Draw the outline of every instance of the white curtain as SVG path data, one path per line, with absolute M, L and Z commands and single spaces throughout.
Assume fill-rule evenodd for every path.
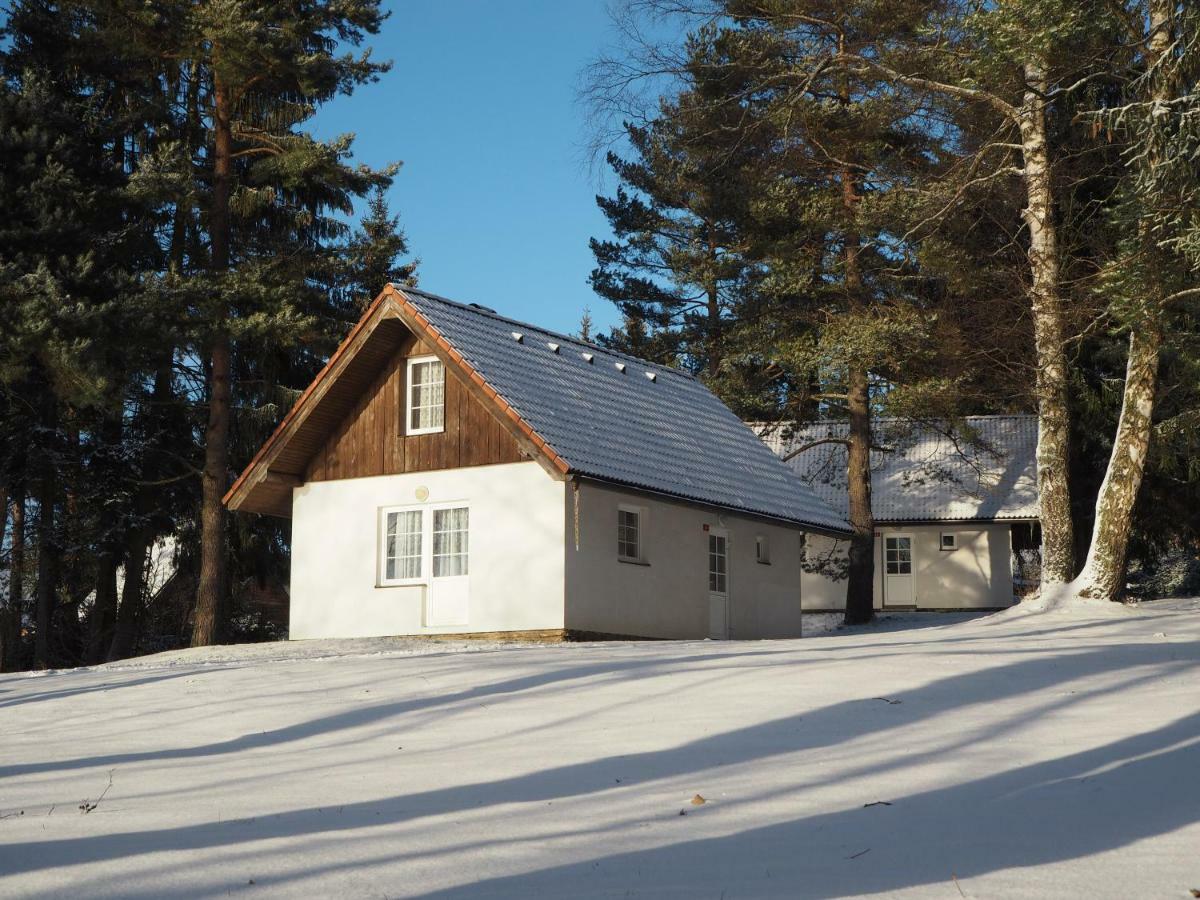
M 386 578 L 390 580 L 421 577 L 423 527 L 421 510 L 412 510 L 388 513 L 387 517 Z
M 437 578 L 468 575 L 468 508 L 459 508 L 435 510 L 433 516 L 433 576 Z
M 444 425 L 444 365 L 439 361 L 428 361 L 412 365 L 411 406 L 411 427 L 417 429 L 438 428 Z

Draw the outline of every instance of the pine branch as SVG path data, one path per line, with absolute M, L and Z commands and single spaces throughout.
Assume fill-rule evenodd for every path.
M 829 437 L 806 443 L 798 448 L 791 450 L 781 458 L 785 462 L 807 451 L 823 445 L 835 444 L 849 447 L 850 443 L 849 439 Z

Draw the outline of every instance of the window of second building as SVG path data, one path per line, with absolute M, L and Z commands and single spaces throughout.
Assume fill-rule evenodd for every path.
M 625 561 L 642 562 L 641 542 L 642 538 L 642 515 L 640 510 L 621 506 L 618 510 L 617 529 L 617 542 L 618 558 Z
M 885 573 L 889 575 L 911 575 L 912 554 L 911 538 L 907 536 L 887 536 L 885 540 Z
M 768 565 L 770 564 L 770 553 L 768 536 L 763 535 L 756 536 L 755 544 L 756 562 Z
M 412 435 L 439 432 L 444 429 L 445 381 L 445 365 L 435 356 L 409 358 L 407 368 L 406 433 Z

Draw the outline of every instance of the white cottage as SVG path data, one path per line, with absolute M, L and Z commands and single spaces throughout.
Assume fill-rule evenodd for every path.
M 702 384 L 688 375 L 418 290 L 388 285 L 229 491 L 225 500 L 230 509 L 292 519 L 290 634 L 293 638 L 510 633 L 575 634 L 675 638 L 758 638 L 800 635 L 803 543 L 849 534 L 845 519 L 826 505 Z
M 968 416 L 960 433 L 929 423 L 921 424 L 899 419 L 878 419 L 872 425 L 879 449 L 872 450 L 872 505 L 876 523 L 874 604 L 877 609 L 955 610 L 1004 608 L 1014 603 L 1014 566 L 1020 552 L 1037 547 L 1038 505 L 1036 475 L 1037 418 L 1031 415 Z M 756 425 L 767 443 L 820 498 L 842 515 L 847 515 L 846 448 L 835 441 L 846 438 L 846 423 L 817 423 L 791 433 Z M 807 571 L 802 581 L 805 611 L 845 609 L 845 582 Z M 808 542 L 807 552 L 813 561 L 838 556 L 844 550 L 833 539 L 817 537 Z

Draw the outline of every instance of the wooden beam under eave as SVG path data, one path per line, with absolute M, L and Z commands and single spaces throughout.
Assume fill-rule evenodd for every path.
M 289 489 L 299 486 L 303 483 L 303 478 L 297 475 L 279 472 L 268 471 L 262 479 L 262 484 L 276 486 L 285 487 Z
M 389 295 L 390 288 L 383 291 L 295 404 L 224 497 L 224 505 L 233 510 L 257 511 L 247 502 L 289 440 L 300 428 L 356 354 L 369 339 L 382 320 L 395 316 L 396 301 Z

